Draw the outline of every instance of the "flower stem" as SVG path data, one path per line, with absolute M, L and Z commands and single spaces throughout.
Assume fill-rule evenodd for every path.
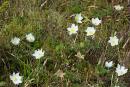
M 113 82 L 114 74 L 112 74 L 111 79 L 111 86 L 109 87 L 113 87 Z

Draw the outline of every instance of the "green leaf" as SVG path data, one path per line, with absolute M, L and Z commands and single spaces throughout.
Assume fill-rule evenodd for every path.
M 104 75 L 108 72 L 107 71 L 103 66 L 99 65 L 97 65 L 96 70 L 99 75 Z
M 61 44 L 56 45 L 55 49 L 57 50 L 55 51 L 60 51 L 64 48 L 64 44 L 60 43 Z
M 75 5 L 72 7 L 72 11 L 75 13 L 79 13 L 83 10 L 82 9 L 80 5 Z
M 6 84 L 6 82 L 2 81 L 0 83 L 0 87 L 7 85 Z

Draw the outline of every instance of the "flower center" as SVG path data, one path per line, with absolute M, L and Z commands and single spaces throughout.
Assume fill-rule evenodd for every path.
M 79 20 L 78 16 L 76 16 L 75 19 L 77 22 Z
M 15 77 L 12 78 L 14 79 L 12 80 L 17 81 L 17 78 Z
M 72 28 L 70 32 L 74 33 L 75 32 L 75 28 Z

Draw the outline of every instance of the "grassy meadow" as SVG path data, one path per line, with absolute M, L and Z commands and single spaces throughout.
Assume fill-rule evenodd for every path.
M 0 87 L 130 87 L 130 71 L 129 73 L 130 63 L 130 28 L 129 17 L 130 13 L 128 10 L 128 6 L 129 0 L 0 0 Z M 10 77 L 14 73 L 12 72 L 18 73 L 22 78 L 22 83 L 18 85 L 14 84 Z M 125 66 L 128 70 L 124 75 L 118 76 L 118 72 L 116 73 L 115 71 L 118 64 Z M 78 33 L 70 35 L 67 29 L 69 26 L 70 28 L 72 23 L 78 26 Z M 39 59 L 37 59 L 32 55 L 37 49 L 41 49 L 45 51 L 44 56 Z M 120 40 L 117 46 L 113 46 L 108 42 L 111 36 L 116 36 Z M 87 36 L 85 31 L 89 26 L 92 27 L 93 25 L 96 30 L 95 34 L 91 36 Z M 101 21 L 101 25 L 95 26 L 91 23 L 91 19 L 98 17 Z M 26 35 L 31 33 L 35 36 L 35 41 L 29 43 L 26 39 Z M 81 23 L 77 23 L 75 20 L 75 14 L 79 14 L 80 12 L 83 18 Z M 15 37 L 20 38 L 20 42 L 17 46 L 11 43 L 11 39 Z M 105 65 L 105 61 L 113 61 L 113 64 L 111 68 L 107 68 Z M 114 8 L 115 5 L 119 5 L 123 6 L 123 9 L 119 11 Z M 16 80 L 16 78 L 13 79 Z

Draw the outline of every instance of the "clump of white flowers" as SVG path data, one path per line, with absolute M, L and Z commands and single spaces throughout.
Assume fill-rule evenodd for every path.
M 92 20 L 91 20 L 93 25 L 97 25 L 96 26 L 100 24 L 101 24 L 102 21 L 97 17 L 98 18 L 92 18 Z
M 45 51 L 42 50 L 42 49 L 39 49 L 35 50 L 33 54 L 31 55 L 37 59 L 39 59 L 44 56 Z
M 19 45 L 20 41 L 20 38 L 16 37 L 15 37 L 11 39 L 11 43 L 14 45 Z
M 19 73 L 12 73 L 14 74 L 10 75 L 10 78 L 15 85 L 19 85 L 21 82 L 22 84 L 23 76 L 20 76 Z
M 115 36 L 112 37 L 111 36 L 109 41 L 108 41 L 111 45 L 112 46 L 118 45 L 119 39 Z
M 107 60 L 105 63 L 105 65 L 107 68 L 111 68 L 113 65 L 113 61 L 108 62 Z
M 69 33 L 69 35 L 76 34 L 78 31 L 78 26 L 74 24 L 72 24 L 71 27 L 67 28 L 67 29 Z
M 80 12 L 80 14 L 76 14 L 75 17 L 75 21 L 78 23 L 82 23 L 83 16 L 82 18 L 81 14 Z
M 88 28 L 84 31 L 87 32 L 87 36 L 90 36 L 95 34 L 96 30 L 94 27 L 86 27 Z
M 124 7 L 120 5 L 116 5 L 114 6 L 115 10 L 119 11 L 123 9 Z
M 35 40 L 35 38 L 33 34 L 31 33 L 30 33 L 26 35 L 26 40 L 29 42 L 34 42 Z
M 128 69 L 123 66 L 122 66 L 118 64 L 115 71 L 119 77 L 120 76 L 121 76 L 127 73 Z M 113 61 L 107 62 L 106 60 L 105 65 L 105 67 L 110 68 L 113 66 Z
M 118 64 L 116 70 L 117 75 L 119 76 L 123 75 L 127 73 L 128 69 L 125 68 L 125 67 Z

